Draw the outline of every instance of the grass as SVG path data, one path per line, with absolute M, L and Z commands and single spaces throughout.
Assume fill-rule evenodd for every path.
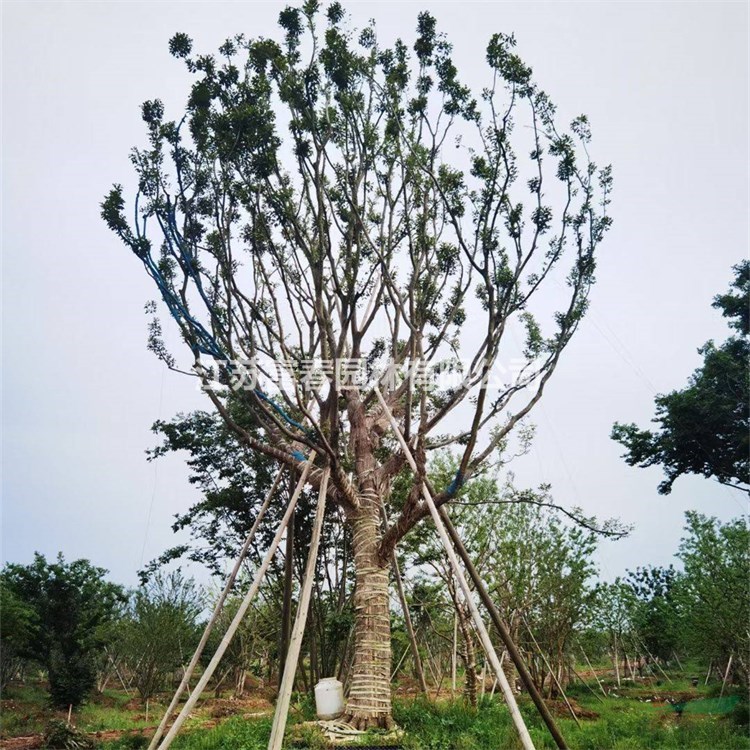
M 732 701 L 718 700 L 718 685 L 693 687 L 688 678 L 673 678 L 672 683 L 655 679 L 646 684 L 625 683 L 618 689 L 611 680 L 603 681 L 608 697 L 597 697 L 582 684 L 569 686 L 570 699 L 591 718 L 580 718 L 580 727 L 570 718 L 561 702 L 553 704 L 558 723 L 571 748 L 578 750 L 750 750 L 746 702 L 731 712 L 731 704 L 740 701 L 737 695 Z M 521 746 L 501 697 L 482 699 L 478 710 L 469 709 L 461 700 L 433 702 L 422 699 L 394 699 L 394 717 L 405 732 L 400 742 L 406 750 L 518 750 Z M 212 713 L 212 703 L 205 703 L 173 745 L 174 750 L 266 750 L 272 716 L 252 717 Z M 82 731 L 133 730 L 157 724 L 164 706 L 159 703 L 151 704 L 147 723 L 143 705 L 118 691 L 109 691 L 74 712 L 74 722 Z M 3 696 L 2 737 L 40 733 L 51 718 L 65 718 L 65 712 L 54 711 L 47 706 L 45 694 L 39 687 L 16 687 Z M 315 716 L 310 696 L 297 696 L 291 711 L 286 746 L 319 750 L 324 744 L 320 733 L 305 723 Z M 555 750 L 555 746 L 529 698 L 520 696 L 519 704 L 537 750 Z M 100 745 L 103 750 L 136 750 L 148 743 L 139 733 L 133 732 Z M 362 738 L 362 744 L 385 744 L 383 735 L 371 733 Z M 681 716 L 665 699 L 686 703 Z M 203 723 L 212 716 L 220 719 L 213 727 Z M 737 721 L 744 709 L 743 723 Z
M 599 712 L 598 718 L 583 720 L 579 729 L 572 719 L 559 718 L 559 725 L 571 748 L 583 750 L 745 750 L 750 749 L 750 737 L 729 716 L 691 715 L 678 716 L 674 710 L 626 699 L 606 698 L 600 703 L 591 697 Z M 514 750 L 521 747 L 506 709 L 500 700 L 484 700 L 477 710 L 471 710 L 461 701 L 435 703 L 419 700 L 395 701 L 395 719 L 405 731 L 401 743 L 405 750 Z M 250 720 L 233 717 L 210 729 L 196 729 L 181 736 L 173 746 L 175 750 L 266 750 L 272 719 Z M 555 746 L 529 701 L 521 700 L 520 705 L 535 745 L 540 750 L 554 750 Z M 324 746 L 319 736 L 307 729 L 303 732 L 291 726 L 286 747 L 307 747 L 315 750 Z M 362 739 L 362 744 L 376 745 L 384 740 L 375 733 L 371 733 Z M 110 744 L 107 750 L 115 750 L 120 745 Z M 580 706 L 593 710 L 582 699 Z
M 132 730 L 154 725 L 166 708 L 166 704 L 150 703 L 148 721 L 145 714 L 145 707 L 121 691 L 108 690 L 72 711 L 72 721 L 80 731 L 89 733 L 110 730 Z M 49 722 L 54 719 L 67 719 L 67 711 L 55 709 L 49 705 L 46 693 L 36 685 L 10 687 L 3 695 L 3 709 L 0 713 L 0 738 L 42 733 Z

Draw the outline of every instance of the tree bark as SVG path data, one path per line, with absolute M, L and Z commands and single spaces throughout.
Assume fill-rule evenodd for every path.
M 472 707 L 476 708 L 477 704 L 477 683 L 476 654 L 474 645 L 473 636 L 469 622 L 469 618 L 465 609 L 461 602 L 455 602 L 458 615 L 458 622 L 464 646 L 464 650 L 462 655 L 465 669 L 464 688 L 464 696 L 466 700 Z
M 360 730 L 375 727 L 392 728 L 390 677 L 391 655 L 388 565 L 383 566 L 379 558 L 380 530 L 380 504 L 378 499 L 363 492 L 360 511 L 351 517 L 355 574 L 354 608 L 355 612 L 354 652 L 349 693 L 344 719 Z

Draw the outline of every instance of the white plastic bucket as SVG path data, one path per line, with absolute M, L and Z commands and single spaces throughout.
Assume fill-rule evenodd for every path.
M 342 683 L 335 678 L 323 678 L 317 684 L 314 689 L 316 708 L 316 713 L 319 719 L 324 720 L 330 720 L 338 717 L 344 712 L 344 702 L 343 687 Z

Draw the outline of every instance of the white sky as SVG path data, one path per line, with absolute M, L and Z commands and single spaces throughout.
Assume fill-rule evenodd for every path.
M 3 406 L 2 559 L 27 563 L 35 551 L 89 558 L 121 582 L 134 584 L 136 568 L 175 542 L 169 528 L 171 516 L 196 500 L 183 464 L 176 456 L 148 466 L 143 451 L 154 444 L 152 421 L 207 405 L 189 380 L 167 371 L 145 348 L 144 302 L 156 295 L 140 265 L 99 219 L 99 202 L 112 183 L 132 181 L 128 150 L 145 139 L 138 105 L 147 98 L 162 98 L 173 117 L 190 84 L 190 75 L 167 52 L 167 41 L 178 30 L 190 34 L 200 52 L 212 52 L 228 35 L 273 35 L 281 3 L 176 2 L 5 2 L 3 6 Z M 701 360 L 695 349 L 709 338 L 724 339 L 728 329 L 709 302 L 731 281 L 730 267 L 748 253 L 748 12 L 746 3 L 602 2 L 579 3 L 421 2 L 347 4 L 357 26 L 375 16 L 381 36 L 412 38 L 417 12 L 429 7 L 450 36 L 461 76 L 478 87 L 484 85 L 484 48 L 491 32 L 515 32 L 519 50 L 566 120 L 583 111 L 591 117 L 596 161 L 615 165 L 614 227 L 602 247 L 592 308 L 533 416 L 539 430 L 533 453 L 515 467 L 519 482 L 550 482 L 557 502 L 636 525 L 628 540 L 603 545 L 600 556 L 603 577 L 610 578 L 638 565 L 671 563 L 680 538 L 684 511 L 691 508 L 727 519 L 747 509 L 741 494 L 700 478 L 681 478 L 668 498 L 656 494 L 662 470 L 629 468 L 619 457 L 623 449 L 608 438 L 613 421 L 649 423 L 655 394 L 680 387 Z

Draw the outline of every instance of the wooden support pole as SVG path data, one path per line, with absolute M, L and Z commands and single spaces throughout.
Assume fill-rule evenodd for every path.
M 116 674 L 127 696 L 130 697 L 130 693 L 120 672 L 117 664 L 108 651 L 105 646 L 105 652 L 113 666 Z
M 395 668 L 392 673 L 390 678 L 390 682 L 394 682 L 393 681 L 396 675 L 401 667 L 406 656 L 409 652 L 410 648 L 408 645 L 407 648 L 403 652 Z
M 160 745 L 158 750 L 167 750 L 199 698 L 216 669 L 238 628 L 259 588 L 279 545 L 287 524 L 293 512 L 315 458 L 314 449 L 308 458 L 289 504 L 263 560 L 255 575 L 252 583 L 209 664 L 203 673 L 191 696 L 186 702 L 171 728 Z
M 677 655 L 676 651 L 673 650 L 673 656 L 678 665 L 679 668 L 681 672 L 685 672 L 684 671 L 683 667 Z
M 292 626 L 292 603 L 294 584 L 294 564 L 295 514 L 292 514 L 286 530 L 284 572 L 284 582 L 282 606 L 279 651 L 280 660 L 277 687 L 280 691 L 286 656 L 288 650 Z
M 427 662 L 436 690 L 439 690 L 439 687 L 443 679 L 443 673 L 439 663 L 434 657 L 432 653 L 428 642 L 425 640 L 425 647 L 427 651 Z M 435 670 L 439 670 L 440 674 L 438 676 L 438 671 Z
M 330 470 L 326 468 L 321 481 L 315 518 L 300 597 L 294 624 L 285 661 L 284 671 L 267 750 L 281 750 L 287 721 L 292 691 L 308 614 L 311 595 L 317 564 L 317 559 L 320 539 L 325 512 L 327 490 Z
M 403 613 L 406 628 L 415 668 L 422 693 L 427 696 L 428 690 L 425 677 L 424 670 L 406 597 L 395 548 L 391 556 L 392 568 Z M 388 520 L 386 509 L 384 504 L 381 499 L 381 512 L 387 528 Z
M 571 668 L 573 673 L 581 682 L 592 694 L 599 702 L 604 703 L 603 699 L 602 699 L 584 679 L 574 668 Z
M 585 651 L 581 649 L 582 653 L 589 668 L 592 672 L 599 687 L 603 695 L 606 697 L 606 692 L 603 687 Z
M 614 668 L 615 675 L 618 688 L 620 688 L 621 684 L 619 666 L 618 659 L 617 642 L 617 638 L 616 634 L 613 634 L 613 652 L 612 657 Z
M 625 672 L 626 680 L 629 672 L 630 678 L 634 680 L 634 676 L 632 668 L 626 651 L 624 649 L 623 653 L 625 666 Z
M 420 689 L 423 694 L 427 695 L 428 691 L 422 662 L 411 617 L 395 550 L 392 555 L 392 565 L 400 601 L 404 616 L 404 620 L 416 673 L 420 685 Z
M 494 626 L 501 638 L 524 686 L 532 699 L 551 735 L 560 750 L 568 750 L 568 747 L 553 717 L 533 679 L 522 655 L 512 638 L 507 627 L 500 617 L 499 613 L 489 593 L 473 563 L 466 549 L 445 508 L 441 507 L 440 514 L 455 548 L 462 560 L 486 609 L 489 614 Z
M 723 697 L 723 693 L 725 689 L 728 677 L 730 673 L 731 668 L 733 659 L 733 654 L 730 654 L 725 672 L 723 679 L 719 698 Z
M 671 678 L 667 674 L 658 662 L 658 661 L 651 653 L 648 649 L 643 639 L 638 636 L 637 639 L 641 644 L 652 661 L 656 666 L 668 682 L 672 682 Z
M 455 695 L 456 690 L 457 668 L 457 651 L 458 629 L 458 613 L 454 611 L 453 636 L 451 662 L 451 684 L 452 694 Z
M 425 483 L 422 483 L 421 491 L 453 570 L 473 619 L 483 645 L 489 657 L 500 684 L 514 724 L 522 744 L 525 750 L 535 750 L 533 742 L 520 712 L 513 693 L 473 598 L 469 585 L 461 570 L 452 544 L 431 494 Z M 406 457 L 412 469 L 417 472 L 417 465 L 396 421 L 376 384 L 374 391 L 388 419 Z
M 190 698 L 189 682 L 220 614 L 227 597 L 231 590 L 238 575 L 256 532 L 270 504 L 272 498 L 277 488 L 283 472 L 283 466 L 278 471 L 252 526 L 244 542 L 234 566 L 216 603 L 212 615 L 207 624 L 193 656 L 183 674 L 181 681 L 150 742 L 147 750 L 153 750 L 161 738 L 171 716 L 179 702 L 183 692 L 187 691 Z

